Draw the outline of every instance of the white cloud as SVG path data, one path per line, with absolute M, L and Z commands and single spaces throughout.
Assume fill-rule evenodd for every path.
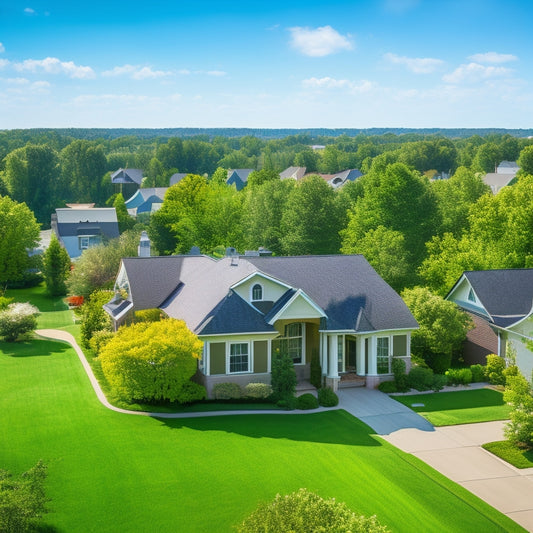
M 227 74 L 227 73 L 223 71 L 217 70 L 213 70 L 211 71 L 207 71 L 206 74 L 210 76 L 220 77 L 228 75 Z
M 5 48 L 3 44 L 3 43 L 0 42 L 0 53 L 1 53 L 5 52 Z
M 22 78 L 18 77 L 20 78 L 10 78 L 6 80 L 8 82 L 7 83 L 15 85 L 24 85 L 29 84 L 29 80 L 26 78 Z
M 10 61 L 5 59 L 0 59 L 0 69 L 5 67 L 10 64 Z
M 366 79 L 359 82 L 343 79 L 338 79 L 327 77 L 319 78 L 313 77 L 308 79 L 302 80 L 302 84 L 305 88 L 316 89 L 346 89 L 353 93 L 362 93 L 370 91 L 374 88 L 374 84 Z
M 464 82 L 473 83 L 489 79 L 491 78 L 504 76 L 510 74 L 512 70 L 504 67 L 486 66 L 473 62 L 472 63 L 460 65 L 455 71 L 442 77 L 444 82 L 454 84 Z
M 497 64 L 504 63 L 518 60 L 517 56 L 510 54 L 502 54 L 494 52 L 488 52 L 481 54 L 475 54 L 467 58 L 474 62 L 481 63 L 492 63 Z
M 119 67 L 115 67 L 111 70 L 102 72 L 102 75 L 110 77 L 126 75 L 135 80 L 154 79 L 172 75 L 172 72 L 168 71 L 154 70 L 150 67 L 144 67 L 127 64 Z
M 329 25 L 313 29 L 306 27 L 297 27 L 289 28 L 291 35 L 291 46 L 303 54 L 312 57 L 323 57 L 344 50 L 350 50 L 354 47 L 350 40 L 350 35 L 344 36 L 339 33 Z
M 392 53 L 386 53 L 383 57 L 387 62 L 394 64 L 406 66 L 411 72 L 418 74 L 424 74 L 431 73 L 438 69 L 444 63 L 442 60 L 433 58 L 412 58 L 404 56 L 399 56 Z
M 83 79 L 88 79 L 95 78 L 95 73 L 91 67 L 77 65 L 71 61 L 66 62 L 60 61 L 58 58 L 48 57 L 42 60 L 27 59 L 20 63 L 14 63 L 13 66 L 19 72 L 27 71 L 32 72 L 44 72 L 50 74 L 65 74 L 72 78 Z
M 187 69 L 182 69 L 178 71 L 178 74 L 185 75 L 190 75 L 191 73 L 191 71 Z
M 24 10 L 25 13 L 30 14 L 30 15 L 35 14 L 35 10 L 29 7 L 26 7 Z

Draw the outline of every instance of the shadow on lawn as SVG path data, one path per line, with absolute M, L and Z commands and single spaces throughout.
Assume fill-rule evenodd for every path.
M 8 356 L 21 358 L 25 357 L 48 356 L 59 353 L 62 353 L 72 348 L 66 343 L 47 340 L 37 339 L 34 338 L 30 340 L 14 342 L 0 342 L 0 353 L 4 354 Z
M 343 410 L 336 410 L 326 412 L 303 414 L 262 414 L 217 416 L 196 418 L 178 419 L 157 419 L 163 424 L 172 429 L 190 429 L 196 431 L 215 431 L 233 433 L 254 438 L 264 438 L 285 439 L 299 441 L 359 446 L 382 446 L 381 442 L 375 438 L 375 432 L 368 426 Z

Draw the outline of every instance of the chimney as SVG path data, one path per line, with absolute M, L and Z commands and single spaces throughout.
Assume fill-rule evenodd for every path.
M 138 248 L 138 256 L 141 257 L 150 257 L 151 253 L 150 244 L 150 240 L 148 236 L 146 231 L 142 231 Z

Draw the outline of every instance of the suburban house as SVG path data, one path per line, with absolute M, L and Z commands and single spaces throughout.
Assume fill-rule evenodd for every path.
M 346 183 L 350 181 L 354 181 L 363 175 L 358 169 L 349 169 L 335 175 L 327 182 L 333 187 L 336 188 L 342 187 Z
M 464 351 L 465 363 L 485 362 L 486 354 L 494 353 L 504 357 L 510 357 L 510 348 L 516 355 L 516 364 L 527 379 L 531 379 L 533 368 L 533 352 L 529 350 L 525 342 L 533 340 L 533 269 L 501 269 L 503 270 L 465 271 L 445 298 L 454 302 L 472 317 L 476 327 L 469 332 Z
M 297 181 L 303 178 L 306 172 L 306 167 L 299 167 L 293 166 L 289 167 L 280 173 L 280 179 L 293 179 Z
M 516 162 L 506 161 L 502 161 L 496 168 L 494 173 L 488 173 L 484 176 L 483 180 L 485 184 L 489 185 L 493 194 L 497 194 L 502 188 L 508 185 L 515 177 L 519 169 L 519 168 Z
M 247 184 L 248 177 L 254 169 L 231 169 L 227 171 L 227 176 L 226 183 L 229 185 L 234 185 L 238 191 L 242 190 Z
M 143 171 L 140 169 L 123 169 L 121 168 L 111 174 L 111 181 L 114 185 L 118 185 L 117 189 L 126 197 L 132 196 L 136 189 L 140 188 L 143 180 Z
M 325 383 L 336 390 L 342 378 L 372 388 L 391 377 L 392 357 L 402 357 L 410 368 L 410 334 L 418 325 L 401 298 L 375 271 L 362 255 L 299 256 L 295 257 L 243 256 L 232 255 L 219 260 L 202 255 L 177 256 L 123 258 L 115 284 L 115 297 L 104 307 L 117 327 L 126 322 L 133 311 L 158 307 L 170 317 L 184 320 L 189 328 L 204 342 L 204 350 L 197 376 L 211 397 L 214 384 L 222 382 L 234 382 L 244 385 L 250 382 L 270 382 L 271 360 L 276 350 L 286 351 L 293 359 L 299 381 L 309 380 L 311 358 L 318 356 Z
M 165 194 L 169 187 L 157 187 L 155 188 L 139 188 L 125 203 L 129 214 L 134 217 L 142 213 L 150 213 L 159 209 L 163 202 Z
M 101 243 L 105 240 L 118 237 L 119 233 L 117 217 L 115 208 L 95 208 L 93 204 L 67 204 L 67 208 L 57 208 L 55 213 L 51 215 L 51 227 L 61 244 L 67 251 L 71 259 L 79 257 L 85 249 Z
M 169 179 L 169 186 L 175 185 L 175 184 L 179 183 L 182 179 L 188 175 L 187 173 L 175 173 L 171 175 Z

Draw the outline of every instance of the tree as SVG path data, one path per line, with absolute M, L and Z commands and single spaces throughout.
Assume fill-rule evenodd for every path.
M 279 173 L 274 170 L 261 169 L 263 170 L 258 170 L 252 171 L 248 177 L 247 186 L 251 188 L 255 188 L 269 181 L 280 180 Z
M 297 379 L 292 358 L 285 352 L 277 351 L 273 354 L 271 372 L 271 384 L 273 392 L 273 396 L 276 401 L 289 402 L 293 399 L 296 388 Z
M 28 144 L 9 153 L 6 158 L 4 180 L 12 198 L 19 202 L 25 202 L 34 213 L 38 221 L 46 224 L 50 224 L 50 215 L 56 204 L 57 198 L 58 157 L 56 151 L 47 145 L 38 145 Z
M 60 244 L 55 235 L 52 235 L 49 247 L 45 250 L 43 261 L 43 273 L 47 290 L 51 296 L 65 295 L 67 291 L 66 281 L 70 268 L 70 259 L 67 252 Z
M 191 402 L 191 390 L 196 390 L 198 400 L 205 397 L 205 389 L 195 383 L 192 387 L 190 379 L 197 371 L 197 361 L 201 358 L 203 343 L 188 329 L 183 321 L 172 319 L 166 319 L 160 322 L 140 323 L 121 327 L 116 335 L 104 346 L 99 357 L 104 375 L 113 389 L 123 398 L 129 401 L 135 400 L 146 401 L 166 401 L 187 403 Z
M 108 243 L 95 246 L 83 251 L 82 255 L 78 258 L 66 282 L 69 294 L 79 296 L 88 297 L 94 290 L 104 288 L 111 288 L 113 284 L 119 268 L 120 262 L 123 257 L 137 256 L 140 237 L 140 231 L 129 230 L 116 239 L 111 239 Z
M 411 347 L 412 353 L 425 361 L 427 365 L 437 373 L 442 374 L 449 368 L 453 352 L 459 350 L 468 332 L 473 326 L 472 321 L 468 315 L 458 308 L 456 304 L 431 293 L 427 288 L 415 287 L 416 288 L 403 290 L 402 297 L 420 326 L 418 330 L 413 331 Z
M 28 251 L 36 247 L 39 236 L 39 225 L 35 219 L 34 215 L 24 203 L 18 203 L 7 197 L 0 197 L 0 228 L 2 228 L 2 235 L 0 241 L 0 284 L 4 285 L 9 281 L 15 281 L 23 279 L 25 272 L 29 266 L 30 261 L 28 255 Z
M 308 176 L 296 184 L 287 201 L 282 215 L 280 227 L 281 231 L 280 241 L 284 255 L 300 255 L 338 253 L 340 246 L 340 240 L 338 235 L 340 219 L 340 213 L 336 210 L 335 192 L 320 176 Z
M 533 175 L 533 145 L 530 145 L 523 148 L 518 159 L 517 163 L 521 170 L 523 174 L 528 175 Z
M 135 219 L 130 216 L 127 210 L 126 204 L 122 193 L 118 193 L 115 198 L 113 202 L 113 206 L 116 211 L 119 228 L 121 233 L 127 230 L 132 229 L 135 224 Z
M 505 436 L 510 442 L 519 447 L 529 448 L 533 448 L 533 390 L 531 385 L 522 374 L 518 373 L 514 375 L 507 376 L 506 383 L 506 388 L 504 394 L 504 401 L 511 405 L 510 421 L 506 426 L 504 430 Z
M 427 180 L 400 163 L 389 164 L 377 162 L 377 157 L 372 166 L 371 172 L 359 179 L 363 187 L 363 195 L 359 197 L 349 213 L 347 227 L 341 232 L 343 248 L 350 249 L 370 230 L 382 226 L 390 230 L 398 232 L 404 237 L 405 249 L 409 251 L 411 262 L 410 269 L 415 270 L 425 256 L 425 243 L 438 231 L 440 220 L 435 197 Z
M 5 470 L 0 470 L 0 531 L 7 533 L 22 533 L 35 531 L 39 520 L 46 512 L 47 499 L 44 485 L 47 473 L 46 465 L 40 460 L 37 464 L 18 478 L 14 478 L 10 472 Z
M 408 250 L 406 250 L 404 237 L 400 232 L 385 228 L 384 226 L 379 226 L 375 229 L 371 229 L 359 240 L 355 242 L 345 239 L 341 252 L 345 254 L 356 253 L 362 254 L 383 279 L 393 287 L 396 291 L 400 291 L 408 285 L 412 280 L 412 272 L 410 267 L 411 263 Z
M 244 190 L 245 197 L 243 209 L 244 244 L 250 249 L 257 249 L 262 246 L 278 255 L 282 254 L 282 245 L 281 240 L 283 236 L 281 225 L 281 220 L 291 193 L 296 184 L 295 180 L 277 180 L 268 182 L 253 190 Z
M 103 202 L 111 189 L 111 182 L 104 183 L 102 179 L 106 173 L 107 161 L 102 146 L 88 140 L 74 140 L 60 152 L 59 157 L 61 172 L 61 190 L 58 190 L 58 197 L 67 200 L 78 202 Z
M 495 172 L 497 165 L 503 160 L 499 146 L 493 142 L 487 142 L 479 147 L 473 160 L 472 166 L 475 170 L 486 173 L 490 173 Z
M 345 504 L 332 499 L 324 499 L 306 489 L 299 489 L 298 491 L 284 496 L 278 494 L 272 502 L 259 505 L 257 509 L 236 528 L 239 533 L 255 533 L 260 531 L 266 533 L 290 532 L 295 533 L 322 532 L 349 533 L 385 533 L 389 531 L 387 527 L 380 524 L 375 515 L 367 518 L 351 511 Z
M 40 311 L 36 307 L 28 303 L 15 302 L 7 306 L 7 309 L 0 311 L 0 334 L 6 342 L 14 342 L 20 337 L 36 329 L 37 325 L 37 317 Z
M 110 316 L 103 310 L 103 305 L 109 302 L 112 298 L 114 293 L 108 290 L 95 290 L 81 307 L 79 311 L 81 318 L 81 324 L 80 331 L 82 343 L 85 348 L 89 348 L 91 339 L 95 333 L 103 331 L 108 332 L 112 331 L 112 324 Z

